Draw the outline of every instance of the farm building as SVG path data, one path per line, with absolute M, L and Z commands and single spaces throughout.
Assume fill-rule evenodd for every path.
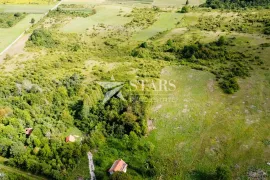
M 31 134 L 33 130 L 33 128 L 26 128 L 25 131 L 26 136 L 29 137 Z
M 70 135 L 66 137 L 66 142 L 75 142 L 76 139 L 75 138 L 73 135 Z
M 108 172 L 111 174 L 113 174 L 113 173 L 118 171 L 126 173 L 127 169 L 127 165 L 128 166 L 121 158 L 120 160 L 116 160 L 113 164 L 111 168 L 110 168 Z

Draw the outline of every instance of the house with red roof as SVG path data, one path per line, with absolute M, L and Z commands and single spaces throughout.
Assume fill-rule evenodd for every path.
M 26 128 L 25 131 L 26 137 L 29 137 L 31 134 L 33 130 L 33 128 Z
M 75 142 L 76 140 L 74 136 L 72 135 L 70 135 L 66 137 L 66 142 Z
M 111 168 L 110 168 L 108 172 L 111 174 L 115 173 L 113 172 L 117 172 L 117 171 L 126 173 L 127 169 L 127 165 L 128 166 L 121 158 L 120 160 L 116 160 L 113 164 Z

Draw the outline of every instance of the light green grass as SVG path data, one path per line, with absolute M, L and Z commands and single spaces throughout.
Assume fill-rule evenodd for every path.
M 160 32 L 167 31 L 165 30 L 170 30 L 176 26 L 177 22 L 178 22 L 182 19 L 183 15 L 179 13 L 161 13 L 158 19 L 153 25 L 148 28 L 137 33 L 133 36 L 133 39 L 143 41 L 148 39 Z
M 151 117 L 154 121 L 156 129 L 151 132 L 148 138 L 155 144 L 156 148 L 155 157 L 156 157 L 157 167 L 161 172 L 164 178 L 177 179 L 188 179 L 188 172 L 196 169 L 202 171 L 213 172 L 218 165 L 226 164 L 232 167 L 239 166 L 239 169 L 232 169 L 236 176 L 245 173 L 249 167 L 266 167 L 265 162 L 269 156 L 270 150 L 261 142 L 269 137 L 269 128 L 270 128 L 268 108 L 270 104 L 265 97 L 270 95 L 269 84 L 264 80 L 267 78 L 263 71 L 258 71 L 250 78 L 240 81 L 242 90 L 233 95 L 226 95 L 221 92 L 215 81 L 214 75 L 207 72 L 193 70 L 187 67 L 169 67 L 164 69 L 161 78 L 165 80 L 175 80 L 175 84 L 177 88 L 175 92 L 162 92 L 163 96 L 156 94 L 155 101 L 163 100 L 161 98 L 170 98 L 176 102 L 156 102 L 153 107 L 153 112 Z
M 29 27 L 32 25 L 30 22 L 33 17 L 37 22 L 43 15 L 41 14 L 28 14 L 24 19 L 19 22 L 14 26 L 10 28 L 0 28 L 0 51 L 2 51 L 11 43 L 21 34 Z
M 10 174 L 22 176 L 26 179 L 24 180 L 45 180 L 47 179 L 39 176 L 36 176 L 32 174 L 22 171 L 12 167 L 6 166 L 2 164 L 0 164 L 0 169 L 4 171 L 5 172 L 12 173 Z
M 131 11 L 131 9 L 129 8 L 119 6 L 109 5 L 105 5 L 103 6 L 98 6 L 96 7 L 97 13 L 94 15 L 87 18 L 77 18 L 72 20 L 67 24 L 63 27 L 62 26 L 61 31 L 66 32 L 81 33 L 85 32 L 87 28 L 92 29 L 93 27 L 103 23 L 104 25 L 108 25 L 116 27 L 121 26 L 127 23 L 131 20 L 131 18 L 120 16 L 116 16 L 118 15 L 120 10 L 121 10 L 127 13 Z
M 44 13 L 48 11 L 53 7 L 55 6 L 53 5 L 4 5 L 0 4 L 0 12 L 13 13 L 19 12 L 23 13 L 23 12 L 35 14 L 38 13 L 36 14 Z

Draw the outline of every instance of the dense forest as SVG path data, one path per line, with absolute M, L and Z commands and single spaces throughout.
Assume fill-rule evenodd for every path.
M 252 7 L 265 6 L 269 6 L 270 4 L 270 0 L 207 0 L 205 4 L 204 4 L 201 6 L 210 7 L 214 9 L 221 8 L 230 9 L 241 8 Z

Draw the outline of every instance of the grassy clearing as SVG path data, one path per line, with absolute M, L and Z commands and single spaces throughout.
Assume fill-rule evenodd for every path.
M 178 21 L 180 21 L 183 16 L 182 14 L 176 13 L 161 13 L 158 19 L 153 25 L 146 29 L 139 32 L 133 36 L 134 40 L 144 41 L 154 36 L 160 32 L 161 32 L 173 29 L 176 25 Z
M 33 18 L 37 21 L 44 15 L 40 14 L 28 14 L 24 19 L 19 22 L 14 26 L 10 28 L 0 28 L 0 51 L 4 50 L 7 46 L 15 40 L 19 35 L 25 31 L 25 29 L 26 29 L 31 26 L 31 19 Z
M 92 29 L 94 27 L 92 26 L 97 26 L 100 24 L 108 25 L 110 26 L 117 27 L 121 26 L 125 24 L 131 20 L 131 18 L 121 16 L 117 16 L 122 12 L 127 13 L 131 11 L 131 10 L 132 9 L 119 6 L 105 5 L 104 6 L 100 6 L 96 7 L 96 10 L 98 12 L 94 15 L 87 18 L 77 18 L 72 20 L 67 24 L 63 27 L 61 29 L 62 32 L 66 32 L 71 33 L 71 32 L 80 33 L 84 32 L 88 29 Z
M 165 97 L 169 98 L 173 98 L 176 102 L 158 102 L 164 95 L 155 95 L 156 102 L 154 106 L 152 116 L 156 129 L 150 134 L 149 139 L 156 145 L 156 151 L 157 165 L 163 177 L 172 178 L 189 179 L 189 172 L 196 170 L 204 172 L 213 172 L 218 165 L 222 164 L 226 164 L 230 167 L 236 176 L 242 176 L 248 168 L 252 167 L 257 168 L 262 167 L 267 168 L 264 163 L 269 155 L 270 151 L 263 142 L 265 139 L 269 138 L 268 130 L 270 125 L 267 121 L 269 115 L 266 110 L 270 105 L 269 101 L 262 97 L 269 97 L 270 94 L 268 82 L 265 82 L 266 76 L 264 71 L 258 71 L 250 78 L 240 82 L 242 90 L 234 95 L 224 95 L 217 87 L 213 75 L 209 73 L 192 70 L 186 67 L 167 67 L 162 72 L 161 79 L 168 80 L 175 80 L 177 89 L 175 92 L 165 93 Z

